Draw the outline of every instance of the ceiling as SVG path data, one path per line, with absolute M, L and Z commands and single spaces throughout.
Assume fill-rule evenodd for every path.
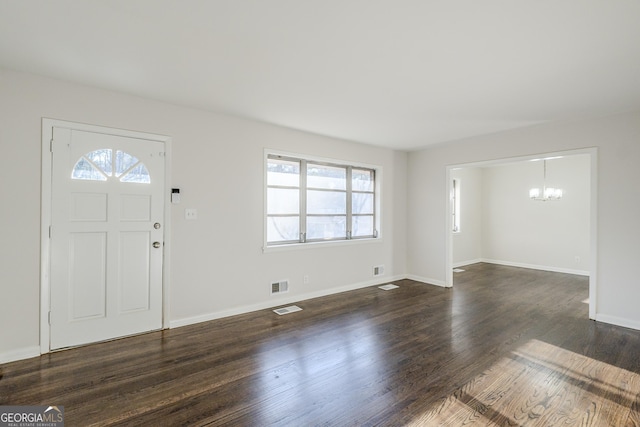
M 428 145 L 550 121 L 563 121 L 640 109 L 640 1 L 634 0 L 139 0 L 0 0 L 0 67 L 29 72 L 187 106 L 231 114 L 324 135 L 403 150 L 415 150 Z

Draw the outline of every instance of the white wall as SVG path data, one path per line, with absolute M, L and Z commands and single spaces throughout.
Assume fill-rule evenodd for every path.
M 563 200 L 548 202 L 531 201 L 528 192 L 531 187 L 543 187 L 543 162 L 524 162 L 484 168 L 483 181 L 483 242 L 482 259 L 496 263 L 588 275 L 590 243 L 590 159 L 588 155 L 577 155 L 547 161 L 547 186 L 560 187 L 564 190 Z
M 179 325 L 379 282 L 406 273 L 406 153 L 363 145 L 199 110 L 182 107 L 7 70 L 0 70 L 0 167 L 2 171 L 0 215 L 0 296 L 0 362 L 28 356 L 39 350 L 39 314 L 41 121 L 43 117 L 166 135 L 173 137 L 172 186 L 182 189 L 182 204 L 172 206 L 171 311 L 169 315 L 173 325 Z M 263 254 L 263 178 L 264 148 L 383 166 L 382 238 L 374 243 L 311 248 Z M 277 297 L 269 296 L 269 281 L 290 279 L 290 292 Z M 198 221 L 184 221 L 184 208 L 197 208 Z M 382 264 L 386 267 L 385 277 L 374 279 L 371 267 Z M 303 275 L 309 275 L 309 284 L 303 284 Z
M 588 155 L 577 155 L 548 160 L 547 186 L 563 187 L 564 199 L 554 202 L 535 202 L 529 199 L 528 192 L 531 187 L 541 187 L 543 183 L 543 162 L 524 161 L 480 167 L 464 167 L 451 170 L 451 178 L 461 182 L 461 232 L 452 234 L 454 267 L 480 262 L 487 262 L 587 275 L 590 255 L 590 159 Z
M 467 168 L 456 169 L 451 171 L 451 179 L 458 179 L 460 184 L 460 232 L 454 233 L 452 237 L 453 243 L 453 267 L 457 266 L 464 265 L 480 261 L 483 256 L 482 252 L 483 234 L 483 226 L 482 222 L 483 214 L 483 168 L 478 168 L 469 167 Z
M 31 355 L 39 350 L 40 185 L 41 119 L 45 117 L 168 135 L 173 138 L 173 186 L 182 188 L 182 204 L 172 207 L 171 321 L 176 325 L 374 283 L 371 266 L 385 264 L 387 278 L 406 274 L 438 285 L 445 282 L 447 190 L 446 166 L 589 147 L 598 147 L 598 250 L 596 311 L 598 319 L 640 329 L 640 289 L 634 270 L 640 233 L 640 199 L 629 194 L 640 179 L 640 112 L 566 123 L 537 126 L 449 143 L 408 154 L 319 136 L 209 112 L 182 107 L 7 70 L 0 70 L 0 167 L 2 171 L 0 217 L 0 362 Z M 314 248 L 263 254 L 263 152 L 266 148 L 383 166 L 383 237 L 378 243 Z M 278 298 L 268 296 L 268 281 L 285 278 L 291 280 L 291 292 Z M 187 222 L 183 219 L 183 208 L 198 208 L 199 220 Z M 308 285 L 303 284 L 303 274 L 311 277 Z M 229 187 L 229 175 L 237 185 Z
M 535 126 L 442 144 L 416 152 L 410 153 L 408 167 L 408 226 L 411 232 L 408 236 L 408 270 L 411 276 L 429 279 L 436 283 L 444 283 L 446 276 L 446 232 L 445 228 L 448 196 L 446 188 L 446 166 L 478 162 L 591 147 L 597 147 L 598 182 L 597 187 L 597 252 L 595 309 L 598 320 L 640 329 L 640 311 L 637 303 L 640 299 L 640 287 L 634 270 L 640 238 L 640 198 L 633 196 L 634 184 L 640 181 L 640 111 L 606 117 Z

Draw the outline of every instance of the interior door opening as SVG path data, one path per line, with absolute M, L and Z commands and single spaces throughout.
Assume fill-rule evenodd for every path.
M 474 163 L 447 166 L 447 192 L 448 198 L 446 286 L 454 286 L 454 269 L 477 262 L 484 262 L 584 275 L 589 277 L 589 318 L 595 318 L 597 248 L 596 235 L 596 192 L 597 188 L 596 163 L 597 150 L 593 148 Z M 547 159 L 547 180 L 552 179 L 557 187 L 568 186 L 565 193 L 566 200 L 540 201 L 531 199 L 529 192 L 532 185 L 543 184 L 543 159 Z M 575 239 L 563 239 L 564 235 L 570 232 Z M 457 200 L 454 196 L 455 186 L 460 190 Z M 559 254 L 550 261 L 551 254 Z M 473 239 L 474 233 L 482 237 Z M 460 224 L 455 225 L 456 215 Z M 504 250 L 496 250 L 501 244 Z M 562 165 L 566 171 L 559 170 Z

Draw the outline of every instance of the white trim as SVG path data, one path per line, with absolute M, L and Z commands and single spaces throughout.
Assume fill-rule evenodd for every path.
M 597 314 L 595 320 L 601 322 L 632 329 L 640 330 L 640 321 L 614 316 L 603 314 Z
M 415 275 L 406 275 L 406 278 L 412 280 L 424 283 L 430 285 L 432 285 L 440 287 L 452 287 L 447 285 L 444 281 L 436 279 L 428 278 Z
M 373 169 L 377 171 L 382 169 L 383 166 L 360 162 L 355 160 L 332 158 L 310 155 L 297 152 L 291 152 L 272 149 L 264 148 L 264 162 L 265 166 L 269 155 L 273 155 L 307 160 L 314 162 L 328 163 L 336 165 L 347 166 L 352 166 L 358 168 Z M 266 167 L 265 169 L 265 187 L 266 185 Z
M 50 305 L 50 247 L 49 228 L 51 224 L 52 170 L 52 157 L 50 149 L 50 142 L 53 137 L 53 127 L 64 128 L 155 141 L 164 143 L 165 153 L 164 213 L 163 290 L 163 310 L 162 317 L 163 327 L 167 328 L 169 324 L 170 302 L 170 276 L 171 220 L 171 206 L 168 191 L 171 181 L 171 150 L 172 138 L 168 136 L 73 122 L 47 118 L 42 118 L 42 149 L 41 202 L 41 263 L 40 286 L 40 341 L 39 354 L 44 354 L 50 352 L 50 326 L 48 322 Z
M 172 242 L 171 238 L 172 232 L 172 206 L 171 199 L 172 177 L 172 137 L 164 136 L 165 150 L 165 175 L 164 192 L 164 222 L 163 226 L 164 230 L 163 240 L 163 308 L 162 319 L 163 329 L 168 329 L 170 326 L 171 303 L 170 298 L 171 256 Z
M 52 213 L 51 208 L 52 186 L 52 163 L 51 142 L 53 135 L 54 122 L 49 119 L 42 118 L 42 137 L 41 142 L 42 146 L 41 183 L 41 242 L 40 295 L 40 344 L 39 353 L 43 354 L 50 351 L 50 326 L 48 321 L 49 317 L 50 299 L 50 282 L 49 278 L 50 268 L 50 239 L 49 237 Z
M 447 166 L 445 172 L 446 176 L 445 189 L 446 210 L 445 221 L 445 258 L 444 287 L 453 287 L 453 238 L 454 236 L 453 227 L 451 195 L 452 190 L 451 179 L 451 171 L 456 168 L 452 166 Z
M 597 283 L 598 249 L 598 157 L 598 148 L 592 148 L 584 151 L 590 154 L 590 176 L 591 180 L 590 185 L 590 244 L 589 287 L 589 319 L 596 320 L 598 293 Z
M 40 356 L 40 347 L 36 346 L 31 346 L 0 353 L 0 364 L 8 363 Z
M 320 241 L 301 243 L 292 243 L 279 245 L 265 246 L 261 247 L 263 253 L 281 252 L 285 251 L 313 249 L 340 246 L 370 244 L 380 244 L 385 242 L 380 236 L 379 238 L 356 238 L 348 240 L 338 240 Z
M 515 262 L 505 261 L 501 260 L 487 259 L 484 258 L 477 262 L 480 262 L 515 267 L 537 270 L 571 274 L 585 276 L 589 276 L 590 272 L 587 270 L 577 270 L 558 267 L 547 266 L 531 264 Z
M 478 259 L 463 261 L 453 263 L 452 267 L 455 268 L 466 266 L 483 262 L 485 262 L 482 258 L 478 258 Z
M 354 290 L 388 283 L 407 278 L 403 275 L 388 277 L 382 277 L 345 286 L 339 287 L 283 298 L 273 299 L 255 304 L 241 306 L 231 309 L 208 313 L 200 315 L 171 321 L 171 328 L 175 328 L 232 316 L 286 305 L 306 300 Z
M 538 270 L 571 274 L 586 276 L 590 276 L 590 271 L 586 270 L 578 270 L 559 267 L 547 266 L 515 262 L 482 258 L 476 258 L 478 259 L 464 261 L 453 263 L 453 268 L 462 267 L 479 263 L 485 263 L 524 268 Z

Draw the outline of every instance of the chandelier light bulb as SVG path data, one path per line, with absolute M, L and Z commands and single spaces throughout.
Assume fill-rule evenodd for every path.
M 563 190 L 559 188 L 550 187 L 546 187 L 546 160 L 544 160 L 543 184 L 542 190 L 539 188 L 531 188 L 529 191 L 529 195 L 530 199 L 540 201 L 549 201 L 560 200 L 563 195 Z
M 538 188 L 531 188 L 529 192 L 529 197 L 533 199 L 538 198 L 540 195 L 540 189 Z

